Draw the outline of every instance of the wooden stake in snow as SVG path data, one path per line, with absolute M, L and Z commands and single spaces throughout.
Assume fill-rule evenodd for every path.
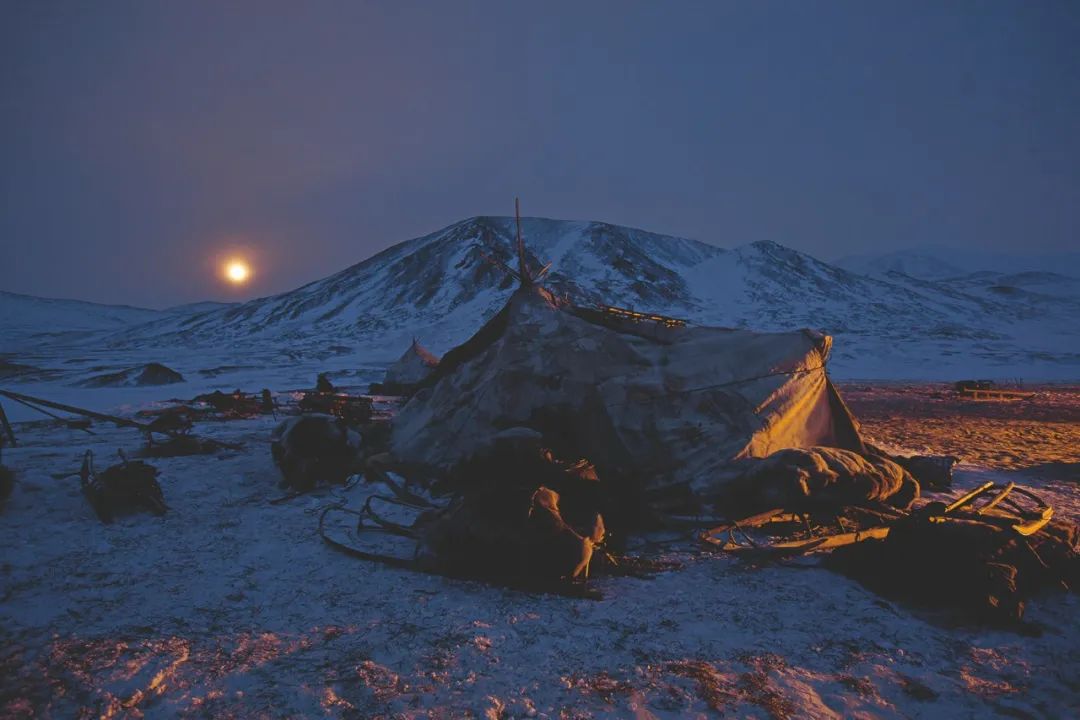
M 0 405 L 0 427 L 9 439 L 12 447 L 17 445 L 16 439 L 11 426 L 2 405 Z M 2 438 L 0 438 L 0 446 L 3 446 Z

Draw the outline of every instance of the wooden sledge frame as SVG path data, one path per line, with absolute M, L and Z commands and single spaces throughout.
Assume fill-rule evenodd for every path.
M 1047 525 L 1053 517 L 1054 509 L 1033 491 L 1018 487 L 1012 482 L 1001 485 L 988 481 L 961 496 L 945 506 L 940 515 L 932 515 L 927 518 L 932 523 L 975 523 L 995 526 L 1010 530 L 1024 537 L 1031 536 Z M 809 526 L 806 515 L 793 513 L 777 508 L 753 515 L 740 520 L 715 527 L 702 533 L 700 538 L 724 551 L 747 555 L 786 556 L 833 549 L 872 539 L 886 539 L 891 529 L 891 524 L 883 524 L 860 530 L 795 540 L 785 540 L 760 546 L 745 530 L 749 528 L 761 528 L 773 523 L 789 523 L 801 520 Z M 1024 509 L 1011 498 L 1012 493 L 1026 497 L 1038 503 L 1035 510 Z M 992 492 L 990 499 L 965 517 L 956 513 Z M 1012 513 L 989 514 L 1000 505 L 1008 506 Z M 735 538 L 735 531 L 740 532 L 748 544 L 739 543 Z M 897 519 L 908 517 L 907 513 L 893 510 Z M 726 533 L 729 538 L 725 541 L 718 537 Z
M 130 427 L 140 430 L 149 437 L 152 432 L 157 432 L 174 439 L 184 434 L 169 430 L 152 429 L 149 424 L 117 416 L 111 415 L 51 401 L 6 390 L 0 390 L 0 395 L 44 414 L 57 418 L 58 416 L 41 409 L 45 407 L 100 421 L 108 422 L 120 427 Z M 227 442 L 211 438 L 195 438 L 224 449 L 239 450 L 243 449 L 242 445 Z M 86 428 L 78 428 L 90 434 L 94 434 Z M 187 438 L 196 436 L 187 434 Z
M 529 584 L 512 583 L 508 584 L 499 583 L 487 578 L 427 570 L 423 570 L 417 565 L 416 557 L 406 558 L 380 553 L 370 552 L 332 537 L 326 530 L 325 520 L 332 512 L 339 512 L 363 518 L 371 516 L 367 513 L 347 508 L 339 504 L 325 507 L 319 517 L 318 529 L 319 535 L 328 546 L 349 556 L 386 565 L 395 568 L 416 571 L 424 571 L 435 575 L 452 579 L 477 582 L 533 594 L 553 594 L 574 599 L 601 600 L 601 594 L 587 584 L 573 583 L 542 585 L 534 587 Z M 381 532 L 394 535 L 402 534 L 384 527 L 367 526 L 357 528 L 358 532 Z M 388 498 L 382 498 L 387 501 L 396 502 Z
M 989 501 L 974 510 L 974 515 L 981 521 L 997 525 L 1005 525 L 1022 536 L 1031 536 L 1047 525 L 1053 517 L 1054 509 L 1040 497 L 1031 491 L 1017 486 L 1014 481 L 1002 486 L 988 481 L 962 496 L 946 507 L 944 515 L 932 519 L 932 521 L 943 522 L 950 520 L 949 515 L 955 511 L 972 503 L 976 500 L 992 491 L 996 491 Z M 1013 493 L 1029 498 L 1038 504 L 1035 511 L 1026 510 L 1010 497 Z M 1010 508 L 1015 517 L 989 515 L 988 512 L 1000 505 L 1004 505 Z
M 402 500 L 396 497 L 389 497 L 375 494 L 368 497 L 361 510 L 357 514 L 360 518 L 358 531 L 362 525 L 365 518 L 369 519 L 384 531 L 415 539 L 417 535 L 413 527 L 387 520 L 380 516 L 372 507 L 372 502 L 376 500 L 389 504 L 421 511 L 433 509 L 432 505 L 419 505 Z

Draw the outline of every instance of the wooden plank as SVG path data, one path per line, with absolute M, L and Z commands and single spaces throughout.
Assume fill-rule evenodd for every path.
M 966 505 L 981 495 L 985 493 L 994 487 L 993 481 L 989 481 L 962 496 L 950 504 L 945 508 L 944 513 L 947 514 Z
M 682 327 L 687 324 L 685 320 L 656 314 L 651 314 L 643 313 L 628 309 L 611 306 L 602 306 L 602 310 L 606 313 L 620 318 L 629 319 L 641 322 L 646 321 L 655 322 L 670 327 Z
M 1010 482 L 990 500 L 990 502 L 980 508 L 976 512 L 976 514 L 980 515 L 984 514 L 998 505 L 1011 493 L 1016 486 L 1014 482 Z

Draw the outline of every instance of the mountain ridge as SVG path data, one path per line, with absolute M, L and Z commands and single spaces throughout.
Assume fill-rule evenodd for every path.
M 861 274 L 871 275 L 898 272 L 922 279 L 944 280 L 963 277 L 978 272 L 991 272 L 1010 274 L 1019 270 L 1033 272 L 1050 272 L 1080 280 L 1079 269 L 1069 273 L 1062 272 L 1063 268 L 1080 268 L 1080 252 L 1068 252 L 1021 254 L 993 251 L 981 251 L 965 250 L 949 247 L 920 246 L 891 251 L 847 255 L 832 260 L 830 264 Z
M 1013 373 L 1034 363 L 1051 375 L 1070 374 L 1080 378 L 1080 331 L 1071 319 L 1080 313 L 1080 281 L 1046 272 L 974 273 L 950 280 L 922 279 L 894 270 L 870 275 L 855 273 L 773 241 L 759 241 L 730 248 L 608 223 L 528 217 L 521 220 L 532 269 L 552 263 L 544 284 L 581 305 L 612 304 L 686 318 L 693 323 L 770 330 L 808 327 L 835 335 L 834 365 L 848 372 L 893 372 L 892 364 L 916 368 L 950 358 Z M 120 327 L 109 326 L 97 338 L 116 349 L 278 346 L 291 353 L 297 348 L 350 344 L 391 360 L 416 336 L 439 353 L 463 341 L 502 306 L 515 284 L 511 276 L 487 258 L 514 266 L 514 219 L 500 216 L 475 216 L 391 247 L 331 275 L 283 293 L 238 304 L 154 317 Z

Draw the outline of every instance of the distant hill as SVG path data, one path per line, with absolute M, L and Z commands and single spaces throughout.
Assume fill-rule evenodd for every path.
M 0 291 L 0 336 L 3 340 L 4 349 L 13 349 L 29 343 L 42 344 L 76 342 L 91 335 L 99 335 L 104 331 L 112 331 L 161 318 L 163 313 L 154 310 L 123 305 L 107 305 L 76 300 L 45 298 Z
M 924 247 L 887 252 L 851 255 L 834 260 L 833 264 L 849 271 L 867 275 L 883 275 L 894 272 L 900 272 L 917 278 L 934 280 L 958 277 L 985 271 L 1003 273 L 1032 272 L 1048 272 L 1071 275 L 1080 278 L 1080 253 L 1032 254 L 1007 253 Z
M 230 303 L 211 301 L 203 301 L 189 303 L 171 307 L 164 310 L 163 313 L 178 315 L 190 315 L 218 310 L 234 306 L 240 304 L 236 302 Z

